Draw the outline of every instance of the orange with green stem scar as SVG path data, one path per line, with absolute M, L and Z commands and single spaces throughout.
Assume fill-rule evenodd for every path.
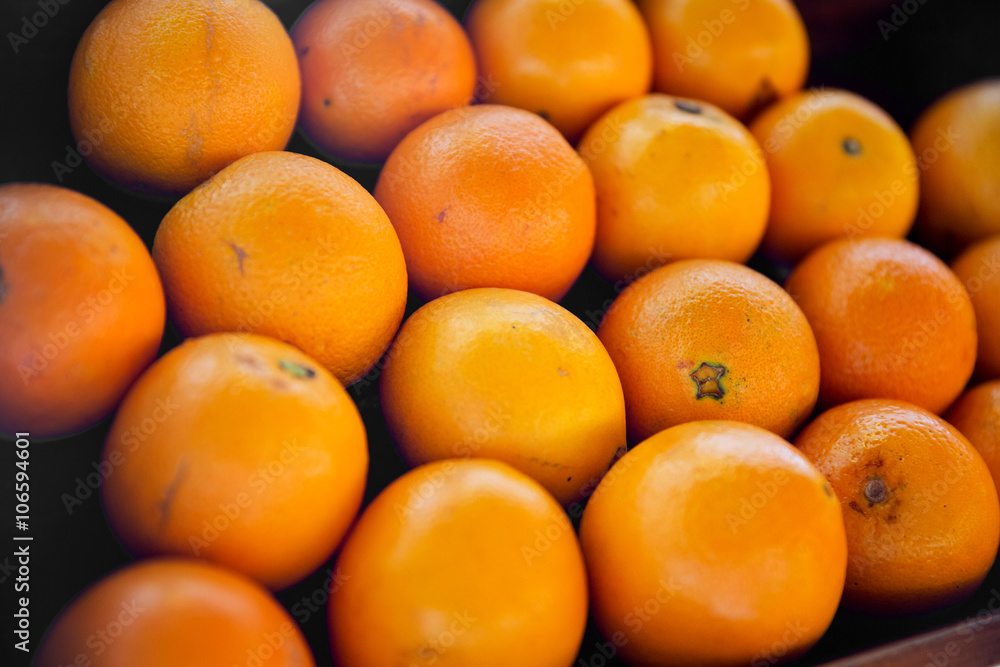
M 697 390 L 696 398 L 699 399 L 706 397 L 710 397 L 719 400 L 724 396 L 725 391 L 721 383 L 721 379 L 725 374 L 727 369 L 723 366 L 702 362 L 700 366 L 689 375 L 695 382 Z

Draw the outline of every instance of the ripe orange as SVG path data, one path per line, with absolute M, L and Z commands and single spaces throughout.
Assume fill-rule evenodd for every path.
M 947 413 L 946 420 L 961 432 L 977 450 L 986 462 L 995 483 L 1000 487 L 1000 379 L 978 385 L 964 392 Z
M 997 189 L 1000 182 L 1000 79 L 988 79 L 953 90 L 937 101 L 918 119 L 911 133 L 914 148 L 922 165 L 920 206 L 917 223 L 918 232 L 928 247 L 941 255 L 950 255 L 975 241 L 1000 233 L 1000 197 Z
M 810 254 L 790 275 L 785 286 L 804 312 L 816 336 L 821 364 L 820 404 L 830 406 L 861 398 L 891 398 L 907 401 L 939 414 L 959 395 L 972 374 L 976 353 L 976 326 L 972 303 L 957 277 L 939 259 L 921 247 L 900 239 L 870 239 L 832 241 Z
M 447 111 L 420 125 L 396 147 L 382 169 L 374 193 L 399 235 L 413 289 L 424 301 L 469 287 L 503 287 L 529 291 L 558 302 L 584 268 L 593 246 L 595 227 L 594 182 L 584 162 L 553 127 L 533 113 L 504 106 L 483 105 Z
M 386 350 L 402 319 L 406 301 L 407 271 L 397 236 L 383 210 L 360 184 L 333 166 L 310 157 L 286 152 L 252 154 L 234 163 L 178 202 L 164 218 L 154 240 L 153 257 L 164 282 L 171 318 L 183 335 L 193 336 L 222 331 L 257 332 L 294 344 L 325 366 L 345 385 L 362 376 Z
M 824 242 L 841 238 L 878 237 L 905 237 L 913 222 L 918 202 L 918 171 L 912 149 L 904 133 L 890 116 L 870 101 L 844 90 L 808 90 L 777 103 L 760 114 L 749 127 L 766 153 L 772 188 L 771 212 L 763 243 L 764 251 L 777 260 L 794 262 Z
M 158 559 L 137 562 L 98 581 L 73 601 L 50 628 L 38 651 L 35 667 L 57 667 L 83 665 L 94 667 L 123 667 L 130 664 L 146 667 L 217 667 L 227 665 L 265 664 L 269 667 L 311 667 L 315 664 L 308 646 L 297 625 L 280 604 L 256 584 L 230 571 L 193 561 L 177 559 Z
M 597 270 L 609 280 L 629 280 L 644 271 L 674 259 L 713 258 L 744 262 L 750 258 L 762 238 L 768 215 L 770 188 L 761 150 L 748 130 L 726 113 L 706 103 L 655 94 L 625 102 L 613 108 L 592 125 L 580 143 L 579 150 L 593 174 L 597 198 L 597 230 L 593 260 Z
M 172 554 L 204 558 L 247 574 L 274 589 L 284 588 L 309 574 L 333 553 L 359 508 L 365 486 L 368 461 L 365 430 L 357 410 L 338 381 L 313 360 L 287 344 L 250 334 L 217 334 L 187 341 L 163 357 L 140 378 L 122 403 L 106 440 L 102 465 L 111 470 L 101 489 L 109 523 L 127 548 L 140 555 Z
M 976 374 L 983 379 L 1000 378 L 1000 234 L 977 243 L 968 248 L 953 262 L 951 267 L 970 295 L 977 323 L 978 347 L 976 366 Z
M 843 589 L 848 554 L 841 510 L 827 481 L 804 457 L 780 437 L 752 425 L 726 421 L 702 421 L 671 427 L 636 446 L 608 472 L 586 507 L 580 527 L 580 537 L 588 569 L 593 612 L 599 629 L 618 646 L 624 659 L 632 665 L 704 665 L 773 664 L 779 657 L 799 655 L 819 639 L 831 622 Z
M 648 92 L 652 76 L 652 53 L 648 35 L 640 13 L 630 0 L 588 0 L 584 2 L 563 2 L 559 0 L 478 0 L 471 5 L 466 18 L 466 23 L 484 81 L 480 96 L 485 102 L 515 106 L 538 114 L 553 124 L 571 142 L 575 142 L 595 119 L 618 102 Z
M 617 297 L 596 332 L 618 368 L 624 391 L 629 435 L 636 442 L 667 428 L 688 421 L 715 419 L 749 422 L 788 438 L 811 413 L 819 390 L 820 369 L 816 343 L 805 317 L 788 294 L 764 276 L 744 266 L 720 260 L 685 260 L 661 267 L 634 282 Z
M 868 398 L 835 407 L 814 420 L 795 440 L 796 446 L 827 476 L 842 504 L 847 535 L 849 560 L 844 596 L 845 605 L 869 613 L 894 614 L 918 613 L 948 606 L 973 594 L 992 566 L 1000 538 L 1000 507 L 990 472 L 975 448 L 953 427 L 931 413 L 905 402 Z
M 86 159 L 98 173 L 134 191 L 171 196 L 182 195 L 236 159 L 253 152 L 284 149 L 294 129 L 300 94 L 299 71 L 292 43 L 280 21 L 264 3 L 257 0 L 113 0 L 96 17 L 82 37 L 72 61 L 69 82 L 69 106 L 71 126 L 76 140 L 91 145 Z
M 654 89 L 660 92 L 705 100 L 744 120 L 748 119 L 762 107 L 799 90 L 805 81 L 809 62 L 809 45 L 806 30 L 794 5 L 790 0 L 640 0 L 639 5 L 649 27 L 655 59 Z
M 124 220 L 102 204 L 82 194 L 51 185 L 11 183 L 0 186 L 0 378 L 0 433 L 28 432 L 35 437 L 62 436 L 91 427 L 111 413 L 134 380 L 155 358 L 161 342 L 165 318 L 164 296 L 156 270 L 144 244 Z
M 613 362 L 594 333 L 571 313 L 542 297 L 514 290 L 482 288 L 462 291 L 432 301 L 413 314 L 402 327 L 387 355 L 380 386 L 382 408 L 389 430 L 405 458 L 412 466 L 440 459 L 471 456 L 502 460 L 541 483 L 564 505 L 586 497 L 626 445 L 625 408 L 621 385 Z
M 321 148 L 341 159 L 380 163 L 409 131 L 438 113 L 470 102 L 476 83 L 476 65 L 471 45 L 463 29 L 446 9 L 433 0 L 318 0 L 304 12 L 291 32 L 302 74 L 301 125 L 306 136 Z
M 341 579 L 331 593 L 329 608 L 330 638 L 335 662 L 343 667 L 389 667 L 436 664 L 442 667 L 564 667 L 572 662 L 582 639 L 587 613 L 586 571 L 575 533 L 563 509 L 539 484 L 502 462 L 486 460 L 450 460 L 423 465 L 394 481 L 368 506 L 348 538 L 336 565 Z

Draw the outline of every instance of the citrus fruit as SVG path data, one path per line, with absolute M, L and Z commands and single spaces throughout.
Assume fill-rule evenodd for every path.
M 445 111 L 412 131 L 393 151 L 381 171 L 374 192 L 399 235 L 412 288 L 425 301 L 461 289 L 473 287 L 503 287 L 533 292 L 557 302 L 581 273 L 592 250 L 595 227 L 594 182 L 584 162 L 552 126 L 533 113 L 500 105 L 482 105 Z
M 540 485 L 501 461 L 469 459 L 434 462 L 413 470 L 393 482 L 366 508 L 342 549 L 336 567 L 342 578 L 331 592 L 329 608 L 330 640 L 336 664 L 346 667 L 394 667 L 401 665 L 562 667 L 571 664 L 581 642 L 587 615 L 587 586 L 584 565 L 576 535 L 563 509 Z
M 637 442 L 664 429 L 688 421 L 715 419 L 748 422 L 788 438 L 810 414 L 816 401 L 821 373 L 815 339 L 804 316 L 791 298 L 776 284 L 746 266 L 720 260 L 683 260 L 657 269 L 628 286 L 614 301 L 596 332 L 618 368 L 624 392 L 629 436 Z
M 716 105 L 738 118 L 747 119 L 764 105 L 799 90 L 805 81 L 809 62 L 809 44 L 805 28 L 794 4 L 788 0 L 641 0 L 639 5 L 648 24 L 654 52 L 654 89 L 659 92 L 701 99 Z
M 652 76 L 652 53 L 648 35 L 639 11 L 630 0 L 589 0 L 585 2 L 562 2 L 558 0 L 476 0 L 470 7 L 465 20 L 483 80 L 479 96 L 484 102 L 514 106 L 539 114 L 550 122 L 573 143 L 597 117 L 618 102 L 648 92 Z
M 892 398 L 912 402 L 935 413 L 942 413 L 961 392 L 973 372 L 977 345 L 975 317 L 969 296 L 955 275 L 936 257 L 919 246 L 902 240 L 873 238 L 829 242 L 812 253 L 795 268 L 784 285 L 802 309 L 816 337 L 821 363 L 820 404 L 830 406 L 861 398 Z
M 89 587 L 64 610 L 48 632 L 38 650 L 35 667 L 57 667 L 83 665 L 94 667 L 123 667 L 130 664 L 148 667 L 216 667 L 223 665 L 265 664 L 275 667 L 311 667 L 315 664 L 307 643 L 291 616 L 263 588 L 237 574 L 208 564 L 179 559 L 155 559 L 135 563 L 109 575 Z
M 1000 378 L 1000 234 L 976 243 L 969 247 L 952 263 L 951 267 L 968 292 L 974 309 L 977 324 L 978 344 L 976 367 L 976 374 L 983 378 Z
M 435 114 L 470 102 L 476 83 L 476 65 L 470 43 L 460 24 L 435 0 L 317 0 L 302 14 L 291 32 L 303 78 L 300 122 L 304 132 L 317 146 L 337 157 L 352 161 L 381 162 L 408 132 Z
M 907 137 L 891 117 L 871 102 L 846 90 L 821 89 L 801 92 L 769 107 L 754 120 L 750 128 L 766 154 L 772 189 L 771 212 L 762 247 L 766 254 L 779 261 L 794 262 L 822 243 L 839 238 L 879 237 L 904 237 L 912 226 L 918 202 L 918 168 Z
M 780 437 L 753 425 L 727 421 L 700 421 L 668 428 L 636 446 L 609 471 L 587 504 L 580 527 L 580 538 L 588 569 L 592 608 L 599 630 L 619 647 L 623 659 L 631 665 L 718 665 L 773 664 L 780 656 L 798 656 L 819 639 L 831 622 L 841 596 L 846 568 L 847 548 L 841 509 L 826 480 L 802 455 Z
M 595 334 L 582 322 L 560 306 L 533 294 L 509 289 L 481 288 L 453 293 L 430 302 L 414 313 L 404 324 L 386 356 L 380 387 L 380 402 L 389 430 L 406 460 L 413 466 L 439 459 L 472 456 L 502 460 L 541 483 L 564 505 L 587 496 L 626 444 L 625 409 L 621 385 L 613 363 Z
M 750 258 L 762 238 L 768 215 L 770 187 L 760 148 L 748 130 L 721 109 L 702 102 L 655 94 L 627 101 L 610 110 L 591 126 L 578 146 L 593 175 L 597 199 L 597 227 L 593 263 L 607 279 L 627 281 L 672 259 L 713 258 L 744 262 Z
M 155 358 L 160 345 L 165 319 L 164 297 L 156 269 L 143 242 L 122 218 L 99 202 L 80 193 L 52 185 L 13 183 L 0 186 L 0 377 L 0 433 L 28 432 L 35 437 L 63 436 L 88 428 L 111 414 L 130 385 Z
M 284 149 L 294 129 L 300 96 L 299 71 L 292 43 L 281 22 L 266 5 L 258 0 L 113 0 L 97 15 L 82 37 L 71 63 L 68 94 L 71 127 L 78 144 L 91 146 L 85 158 L 98 173 L 134 191 L 165 196 L 181 196 L 236 159 L 253 152 Z
M 359 509 L 366 481 L 368 458 L 365 429 L 357 410 L 341 385 L 321 365 L 289 345 L 265 337 L 247 334 L 216 334 L 186 341 L 159 360 L 134 384 L 117 413 L 103 450 L 102 465 L 111 471 L 100 488 L 109 523 L 124 545 L 138 555 L 178 555 L 204 558 L 251 576 L 273 589 L 284 588 L 311 573 L 332 554 Z
M 963 434 L 982 456 L 990 471 L 995 484 L 1000 485 L 1000 381 L 995 380 L 977 385 L 963 393 L 946 414 L 946 420 Z
M 950 255 L 971 243 L 1000 233 L 1000 78 L 981 81 L 958 88 L 939 99 L 921 115 L 911 131 L 912 142 L 921 166 L 921 193 L 917 224 L 917 231 L 925 244 L 939 254 Z
M 848 568 L 843 601 L 851 608 L 870 613 L 905 614 L 925 612 L 958 602 L 974 593 L 993 564 L 1000 538 L 1000 508 L 991 475 L 981 456 L 956 429 L 929 412 L 906 402 L 878 399 L 863 399 L 831 408 L 806 427 L 794 443 L 829 480 L 842 504 L 848 547 Z
M 243 157 L 181 200 L 165 216 L 157 232 L 152 253 L 164 283 L 171 318 L 183 335 L 193 336 L 222 331 L 254 332 L 289 342 L 316 359 L 346 385 L 364 374 L 387 348 L 402 319 L 406 301 L 407 271 L 397 236 L 383 210 L 357 182 L 333 166 L 314 158 L 287 152 L 269 152 Z

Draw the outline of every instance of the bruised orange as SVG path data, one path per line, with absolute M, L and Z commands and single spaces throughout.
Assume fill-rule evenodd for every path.
M 597 229 L 593 260 L 596 269 L 609 280 L 629 282 L 639 273 L 675 259 L 712 258 L 744 262 L 750 258 L 763 236 L 769 210 L 770 186 L 761 151 L 750 131 L 722 110 L 704 102 L 655 94 L 627 101 L 613 108 L 592 125 L 578 146 L 594 177 L 597 200 Z
M 243 157 L 178 202 L 164 218 L 156 234 L 152 254 L 163 280 L 171 318 L 183 336 L 194 336 L 223 331 L 250 332 L 270 336 L 294 344 L 329 369 L 342 383 L 349 384 L 363 375 L 386 350 L 402 319 L 407 295 L 406 267 L 399 241 L 384 211 L 363 187 L 339 169 L 312 157 L 286 152 L 269 152 Z
M 418 126 L 394 149 L 380 173 L 374 192 L 400 237 L 411 285 L 418 296 L 426 301 L 457 290 L 475 287 L 504 287 L 532 292 L 558 302 L 585 267 L 594 243 L 595 211 L 593 180 L 583 160 L 550 124 L 528 111 L 497 105 L 480 105 L 447 111 Z
M 892 398 L 911 402 L 940 415 L 961 392 L 973 372 L 977 344 L 975 316 L 972 303 L 960 281 L 943 262 L 923 248 L 903 240 L 877 238 L 835 241 L 821 246 L 796 267 L 784 285 L 802 309 L 816 337 L 822 369 L 819 402 L 827 407 L 862 398 Z
M 853 93 L 832 89 L 821 89 L 801 92 L 775 104 L 756 117 L 750 128 L 765 152 L 772 188 L 771 212 L 762 247 L 773 259 L 793 263 L 824 242 L 836 239 L 870 237 L 905 237 L 913 223 L 918 201 L 918 167 L 907 137 L 892 118 L 875 104 Z
M 470 102 L 476 83 L 476 65 L 471 46 L 462 26 L 435 0 L 317 0 L 302 14 L 291 32 L 301 68 L 302 90 L 300 121 L 304 134 L 322 149 L 341 159 L 366 162 L 381 162 L 410 130 L 438 113 Z
M 942 608 L 966 598 L 977 589 L 994 562 L 1000 538 L 1000 507 L 990 471 L 978 452 L 959 431 L 938 417 L 909 403 L 880 399 L 864 399 L 832 408 L 813 421 L 795 440 L 795 444 L 830 481 L 843 507 L 849 559 L 843 600 L 848 607 L 870 613 L 911 614 Z
M 633 283 L 616 298 L 596 331 L 617 367 L 624 391 L 629 435 L 635 442 L 682 422 L 711 419 L 740 421 L 757 425 L 789 438 L 810 414 L 818 396 L 820 370 L 816 342 L 804 315 L 788 294 L 764 276 L 744 266 L 720 260 L 685 260 L 662 266 Z
M 846 569 L 847 545 L 840 506 L 825 479 L 797 450 L 776 435 L 752 425 L 726 421 L 702 421 L 668 428 L 636 446 L 609 471 L 590 499 L 580 524 L 580 537 L 588 569 L 593 613 L 598 627 L 618 648 L 628 665 L 767 665 L 802 653 L 820 638 L 831 622 L 841 596 Z
M 96 172 L 134 191 L 167 196 L 181 196 L 238 158 L 253 152 L 284 149 L 293 131 L 300 99 L 299 71 L 292 43 L 279 18 L 260 0 L 113 0 L 99 13 L 84 33 L 71 62 L 68 92 L 70 119 L 74 137 L 88 152 L 81 151 Z
M 580 646 L 587 615 L 587 584 L 583 560 L 574 530 L 562 508 L 539 484 L 502 462 L 469 458 L 436 462 L 417 468 L 394 481 L 366 508 L 347 540 L 335 565 L 341 577 L 329 598 L 330 642 L 336 664 L 346 667 L 396 667 L 400 665 L 438 665 L 442 667 L 564 667 L 572 662 Z
M 476 0 L 469 9 L 466 22 L 483 80 L 479 94 L 481 101 L 518 107 L 539 114 L 550 122 L 571 142 L 575 142 L 595 119 L 615 104 L 648 91 L 652 75 L 652 53 L 648 35 L 640 13 L 630 0 L 587 0 L 583 2 L 568 2 L 561 0 Z
M 809 44 L 805 28 L 792 0 L 640 0 L 639 4 L 649 27 L 655 58 L 654 89 L 660 92 L 705 100 L 718 106 L 736 117 L 746 120 L 763 106 L 797 91 L 805 81 L 809 60 Z
M 143 242 L 122 218 L 96 200 L 79 193 L 52 185 L 12 183 L 0 186 L 0 378 L 0 433 L 26 432 L 35 437 L 57 437 L 88 428 L 111 414 L 133 381 L 155 358 L 162 338 L 165 316 L 164 295 L 156 269 Z
M 221 665 L 266 664 L 270 667 L 311 667 L 315 664 L 307 643 L 293 618 L 260 586 L 232 572 L 195 561 L 176 559 L 156 559 L 138 562 L 106 576 L 83 592 L 63 611 L 43 639 L 34 664 L 38 667 L 58 667 L 87 664 L 91 667 L 121 667 L 139 665 L 146 667 L 217 667 Z
M 1000 181 L 1000 77 L 972 83 L 950 92 L 931 105 L 916 122 L 911 133 L 914 148 L 922 166 L 920 208 L 918 213 L 917 230 L 923 242 L 938 254 L 948 256 L 974 242 L 1000 233 L 1000 197 L 997 192 Z
M 624 397 L 615 366 L 595 334 L 584 323 L 558 305 L 531 293 L 504 289 L 482 288 L 461 291 L 437 299 L 420 308 L 405 322 L 387 354 L 380 385 L 380 402 L 389 430 L 407 461 L 414 465 L 440 459 L 471 456 L 502 460 L 538 481 L 565 505 L 586 497 L 612 462 L 624 451 L 626 440 Z
M 138 555 L 178 555 L 203 558 L 249 575 L 276 590 L 302 579 L 328 559 L 347 530 L 360 505 L 366 481 L 368 458 L 365 429 L 357 410 L 341 385 L 321 365 L 291 346 L 269 338 L 247 334 L 216 334 L 186 341 L 159 360 L 133 386 L 118 411 L 105 444 L 101 466 L 110 470 L 101 488 L 108 521 L 125 546 Z
M 1000 379 L 977 385 L 963 393 L 949 410 L 945 419 L 963 434 L 983 457 L 991 473 L 995 484 L 1000 485 Z
M 978 347 L 975 374 L 984 379 L 1000 378 L 1000 234 L 973 244 L 954 260 L 951 267 L 968 292 L 974 309 L 977 323 Z

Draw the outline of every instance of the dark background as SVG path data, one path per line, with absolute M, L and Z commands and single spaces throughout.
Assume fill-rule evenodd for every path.
M 875 101 L 907 129 L 922 109 L 950 88 L 987 76 L 1000 76 L 1000 4 L 994 0 L 898 0 L 894 16 L 893 3 L 882 0 L 799 0 L 813 43 L 813 59 L 808 85 L 849 88 Z M 150 245 L 157 225 L 173 202 L 144 200 L 104 182 L 83 163 L 58 181 L 52 165 L 64 161 L 73 142 L 66 111 L 66 86 L 70 60 L 80 36 L 106 0 L 60 0 L 58 13 L 15 53 L 6 34 L 22 30 L 22 18 L 39 12 L 38 0 L 0 0 L 0 122 L 0 181 L 35 181 L 56 183 L 89 194 L 121 214 Z M 34 650 L 59 610 L 87 585 L 132 560 L 106 526 L 97 489 L 69 514 L 61 498 L 94 471 L 109 424 L 107 420 L 82 434 L 50 442 L 33 441 L 31 447 L 31 646 Z M 821 642 L 796 664 L 818 664 L 896 639 L 972 617 L 985 610 L 1000 609 L 1000 567 L 995 567 L 981 590 L 965 604 L 943 612 L 910 619 L 870 619 L 841 612 Z M 377 400 L 377 369 L 350 389 L 369 431 L 371 466 L 366 502 L 405 469 L 386 431 Z M 13 561 L 12 554 L 14 446 L 4 444 L 0 477 L 0 510 L 5 531 L 0 544 L 0 589 L 4 604 L 0 625 L 5 665 L 28 665 L 28 658 L 12 649 Z M 330 664 L 323 609 L 305 619 L 298 601 L 322 589 L 330 563 L 311 577 L 277 596 L 290 609 L 295 610 L 320 666 Z M 589 268 L 562 303 L 593 327 L 616 292 Z M 310 0 L 265 0 L 289 28 Z M 594 644 L 601 639 L 589 627 L 577 665 L 605 665 Z M 371 190 L 378 168 L 339 165 Z M 297 133 L 287 150 L 323 157 Z M 446 0 L 444 4 L 461 19 L 467 6 L 466 0 Z M 165 350 L 180 342 L 169 323 L 163 345 Z M 411 296 L 408 313 L 420 304 Z

